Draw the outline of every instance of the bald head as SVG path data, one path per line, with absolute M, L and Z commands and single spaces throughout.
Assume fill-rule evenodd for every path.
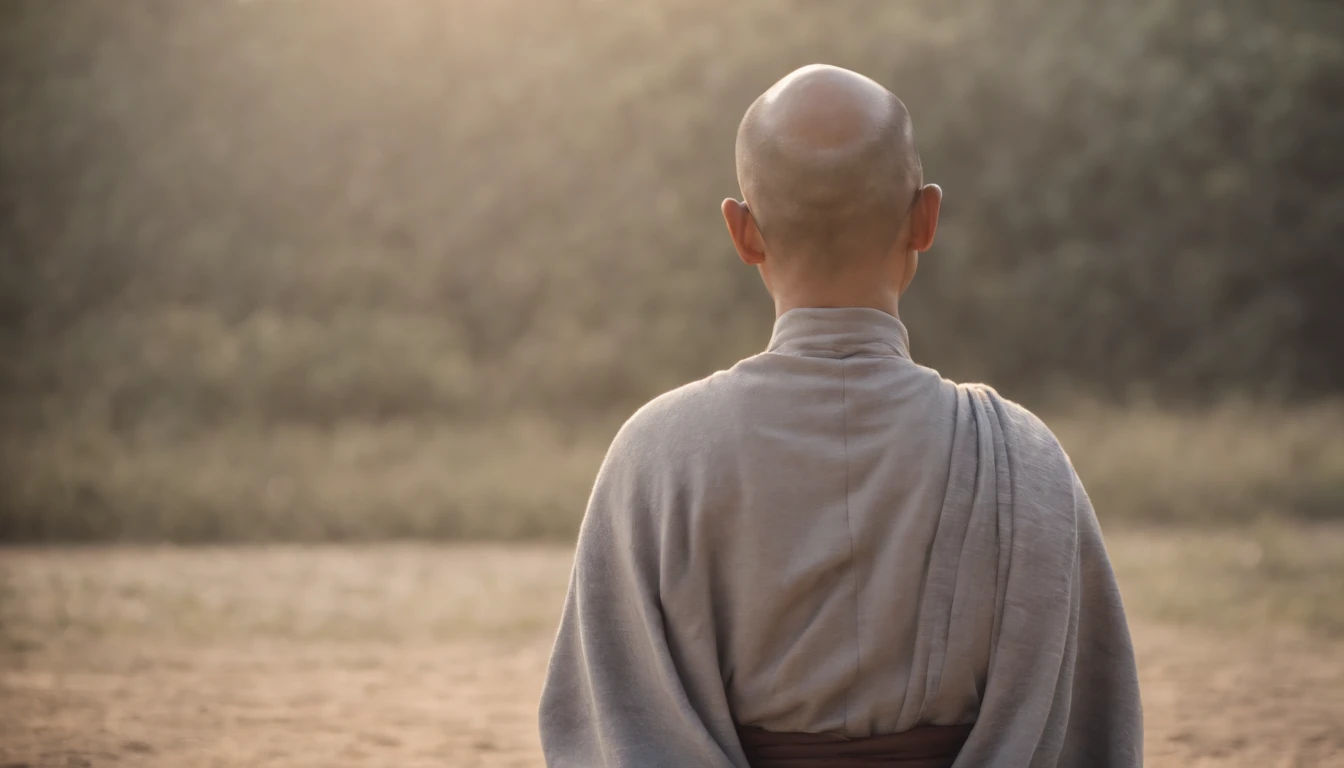
M 899 99 L 875 81 L 846 69 L 816 64 L 789 74 L 760 96 L 747 111 L 739 127 L 736 144 L 737 177 L 748 207 L 769 249 L 786 257 L 797 255 L 836 265 L 851 257 L 891 248 L 923 180 L 909 113 Z

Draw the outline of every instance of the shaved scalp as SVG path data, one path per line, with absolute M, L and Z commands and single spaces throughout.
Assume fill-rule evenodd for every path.
M 821 266 L 839 266 L 852 257 L 883 253 L 893 245 L 922 183 L 922 169 L 907 108 L 896 96 L 875 81 L 846 69 L 814 64 L 791 73 L 770 88 L 751 105 L 740 124 L 736 142 L 736 169 L 743 196 L 769 249 L 784 258 L 805 257 Z

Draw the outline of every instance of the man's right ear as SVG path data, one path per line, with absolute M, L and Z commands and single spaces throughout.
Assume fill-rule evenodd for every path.
M 729 198 L 723 201 L 721 208 L 731 238 L 741 260 L 750 266 L 758 266 L 765 261 L 764 242 L 757 228 L 756 222 L 745 202 Z

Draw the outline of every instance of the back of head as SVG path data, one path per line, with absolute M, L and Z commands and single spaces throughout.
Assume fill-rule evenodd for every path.
M 805 259 L 811 266 L 836 268 L 853 259 L 881 255 L 891 248 L 923 180 L 909 113 L 898 98 L 875 81 L 846 69 L 814 64 L 795 71 L 775 84 L 752 104 L 740 124 L 736 144 L 737 172 L 744 199 L 770 251 L 782 259 Z

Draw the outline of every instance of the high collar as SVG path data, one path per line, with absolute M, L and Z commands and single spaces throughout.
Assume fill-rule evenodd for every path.
M 790 310 L 777 318 L 767 351 L 806 357 L 843 358 L 858 355 L 894 356 L 910 358 L 907 331 L 899 319 L 882 311 L 869 308 L 799 308 Z

